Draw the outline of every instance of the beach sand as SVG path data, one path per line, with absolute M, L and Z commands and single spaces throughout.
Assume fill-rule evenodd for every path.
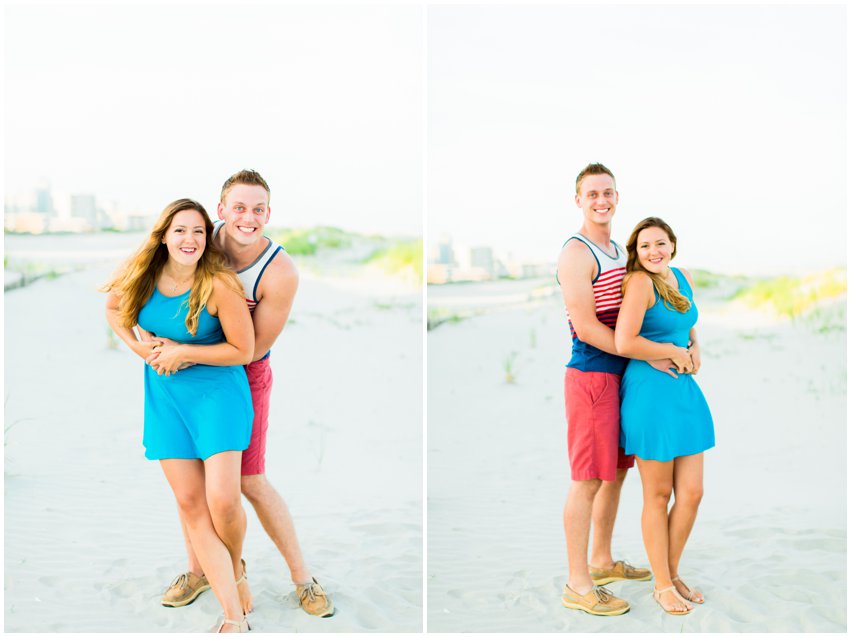
M 516 297 L 524 285 L 507 283 L 496 286 L 459 286 L 447 291 L 429 289 L 429 311 L 438 306 L 462 314 L 465 307 L 482 310 L 481 296 L 493 296 L 485 313 L 433 329 L 428 336 L 428 624 L 429 632 L 755 632 L 846 632 L 846 331 L 819 333 L 809 326 L 780 320 L 730 303 L 702 303 L 698 292 L 703 365 L 697 379 L 707 398 L 715 419 L 716 447 L 705 454 L 705 496 L 681 564 L 682 579 L 703 591 L 707 602 L 685 617 L 668 616 L 651 598 L 653 582 L 618 582 L 607 586 L 632 604 L 630 612 L 619 617 L 596 617 L 561 607 L 560 596 L 568 574 L 561 513 L 570 481 L 563 400 L 564 365 L 569 357 L 569 333 L 560 294 Z M 615 558 L 647 567 L 640 527 L 641 498 L 638 470 L 630 472 L 624 486 L 613 541 Z M 505 363 L 514 352 L 514 384 L 505 383 Z
M 122 344 L 110 350 L 104 312 L 105 295 L 95 291 L 110 275 L 114 262 L 5 293 L 5 630 L 31 632 L 202 632 L 212 627 L 221 611 L 211 591 L 181 610 L 161 607 L 158 599 L 173 577 L 185 570 L 186 561 L 175 503 L 158 463 L 145 460 L 142 444 L 143 363 Z M 285 564 L 246 501 L 248 529 L 244 553 L 256 607 L 249 620 L 257 632 L 414 632 L 422 629 L 422 327 L 421 290 L 388 277 L 320 278 L 304 270 L 291 320 L 272 352 L 274 378 L 267 452 L 267 475 L 290 506 L 307 564 L 335 600 L 337 615 L 323 620 L 301 611 Z

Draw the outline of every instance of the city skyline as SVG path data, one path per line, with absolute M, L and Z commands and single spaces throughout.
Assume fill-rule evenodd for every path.
M 601 162 L 614 172 L 620 197 L 611 237 L 623 246 L 637 221 L 649 216 L 663 217 L 677 233 L 680 251 L 675 264 L 734 274 L 768 274 L 836 266 L 846 262 L 846 13 L 841 6 L 755 5 L 586 6 L 551 5 L 431 6 L 428 12 L 428 237 L 448 233 L 464 243 L 485 243 L 530 258 L 556 259 L 564 241 L 581 227 L 581 212 L 574 203 L 574 178 L 587 163 Z M 820 235 L 818 249 L 787 253 L 808 213 L 818 206 L 820 226 L 832 229 Z
M 4 181 L 7 194 L 25 189 L 42 177 L 48 177 L 55 191 L 92 193 L 142 211 L 158 214 L 168 202 L 186 196 L 200 201 L 213 214 L 223 181 L 245 167 L 259 171 L 271 186 L 272 223 L 287 226 L 333 225 L 367 233 L 422 235 L 422 77 L 410 71 L 423 65 L 423 12 L 419 6 L 350 6 L 328 11 L 322 6 L 258 4 L 204 6 L 202 26 L 195 6 L 178 4 L 66 4 L 51 6 L 48 20 L 41 5 L 15 4 L 4 7 L 5 97 Z

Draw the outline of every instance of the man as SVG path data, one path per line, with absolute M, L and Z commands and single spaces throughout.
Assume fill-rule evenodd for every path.
M 611 540 L 622 486 L 628 469 L 634 465 L 634 456 L 626 456 L 618 445 L 620 420 L 619 385 L 627 360 L 616 354 L 614 332 L 621 300 L 621 285 L 625 274 L 626 256 L 624 250 L 611 240 L 611 225 L 619 198 L 613 173 L 601 164 L 590 164 L 577 175 L 575 203 L 583 212 L 583 225 L 563 246 L 558 263 L 558 278 L 567 312 L 573 343 L 572 354 L 565 373 L 565 405 L 568 424 L 568 449 L 572 479 L 563 514 L 569 565 L 569 576 L 562 599 L 563 606 L 596 615 L 618 615 L 629 611 L 629 603 L 613 595 L 603 584 L 621 580 L 645 581 L 651 578 L 650 570 L 633 567 L 612 557 Z M 671 361 L 652 361 L 656 369 L 667 372 Z M 590 561 L 587 556 L 591 526 L 594 530 Z
M 246 368 L 255 412 L 250 446 L 242 453 L 241 492 L 252 505 L 263 527 L 286 561 L 302 608 L 310 614 L 325 617 L 333 615 L 334 605 L 322 587 L 311 574 L 303 559 L 290 513 L 285 502 L 265 477 L 265 452 L 272 379 L 269 357 L 270 349 L 285 326 L 298 286 L 298 272 L 292 260 L 281 247 L 262 234 L 270 216 L 270 189 L 265 180 L 255 171 L 243 170 L 230 177 L 223 185 L 217 210 L 218 216 L 212 240 L 226 255 L 242 282 L 254 325 L 255 345 L 253 360 Z M 161 600 L 163 605 L 177 607 L 189 604 L 210 587 L 194 552 L 184 524 L 183 528 L 190 570 L 175 578 Z M 239 577 L 239 593 L 245 612 L 251 611 L 252 599 L 245 577 Z

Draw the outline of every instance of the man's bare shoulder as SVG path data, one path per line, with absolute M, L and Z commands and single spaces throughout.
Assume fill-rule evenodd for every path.
M 590 249 L 581 240 L 569 240 L 562 248 L 559 256 L 558 263 L 559 279 L 562 280 L 569 278 L 590 276 L 592 278 L 596 271 L 596 260 Z
M 258 295 L 260 299 L 268 294 L 275 294 L 279 293 L 285 295 L 293 293 L 298 286 L 299 274 L 295 263 L 290 255 L 284 250 L 279 250 L 275 256 L 268 264 L 263 273 L 258 290 Z

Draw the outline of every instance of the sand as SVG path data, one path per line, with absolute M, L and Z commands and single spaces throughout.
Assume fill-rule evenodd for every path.
M 5 293 L 5 630 L 10 631 L 71 632 L 202 632 L 212 627 L 221 610 L 211 592 L 181 610 L 161 607 L 158 600 L 171 579 L 186 567 L 175 503 L 157 462 L 144 460 L 142 444 L 142 363 L 122 343 L 110 350 L 103 310 L 105 295 L 95 292 L 115 264 L 105 262 L 88 269 Z M 414 632 L 422 629 L 422 353 L 420 289 L 372 272 L 351 283 L 344 277 L 324 279 L 305 271 L 290 322 L 271 354 L 275 383 L 272 396 L 266 474 L 288 502 L 308 564 L 332 596 L 338 609 L 334 618 L 314 619 L 299 609 L 287 568 L 246 502 L 249 526 L 244 552 L 256 605 L 249 622 L 260 632 Z
M 621 617 L 597 618 L 561 607 L 560 593 L 568 575 L 561 513 L 569 482 L 562 380 L 569 351 L 569 335 L 560 296 L 551 279 L 543 281 L 429 288 L 429 311 L 440 306 L 460 314 L 471 308 L 485 313 L 440 326 L 428 334 L 428 628 L 430 632 L 753 632 L 846 632 L 846 331 L 816 333 L 810 326 L 783 321 L 731 304 L 698 301 L 702 316 L 698 325 L 704 360 L 698 379 L 714 414 L 717 446 L 705 455 L 705 497 L 681 564 L 681 576 L 704 592 L 707 602 L 685 618 L 665 615 L 651 598 L 652 582 L 611 583 L 610 589 L 629 600 L 633 609 Z M 647 567 L 640 530 L 641 492 L 637 471 L 627 477 L 614 534 L 614 558 Z M 505 363 L 515 351 L 514 384 L 505 383 Z M 542 287 L 551 286 L 552 295 L 541 297 Z

